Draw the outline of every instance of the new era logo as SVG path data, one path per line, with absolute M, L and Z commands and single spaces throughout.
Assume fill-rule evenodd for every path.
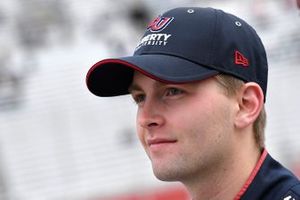
M 245 67 L 248 67 L 249 66 L 249 62 L 248 60 L 243 54 L 236 50 L 235 53 L 235 64 L 241 65 Z

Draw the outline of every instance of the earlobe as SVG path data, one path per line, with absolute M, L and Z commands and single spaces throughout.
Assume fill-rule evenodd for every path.
M 236 128 L 240 129 L 245 128 L 254 123 L 254 122 L 257 118 L 263 106 L 264 102 L 264 96 L 262 90 L 258 84 L 253 82 L 248 82 L 250 83 L 245 83 L 240 89 L 239 93 L 238 94 L 238 99 L 239 109 L 236 116 L 235 124 Z

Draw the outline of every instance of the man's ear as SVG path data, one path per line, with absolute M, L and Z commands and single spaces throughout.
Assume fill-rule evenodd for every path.
M 243 85 L 240 89 L 237 96 L 238 100 L 239 109 L 236 116 L 235 122 L 235 126 L 238 128 L 244 128 L 248 126 L 253 123 L 257 118 L 259 115 L 264 103 L 264 96 L 261 87 L 256 83 L 252 82 L 248 82 Z

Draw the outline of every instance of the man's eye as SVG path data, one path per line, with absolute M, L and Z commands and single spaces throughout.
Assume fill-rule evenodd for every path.
M 145 95 L 141 94 L 137 95 L 134 95 L 133 97 L 134 101 L 138 104 L 142 103 L 145 99 Z
M 181 94 L 184 92 L 180 89 L 176 88 L 168 88 L 166 94 L 168 96 L 172 96 Z

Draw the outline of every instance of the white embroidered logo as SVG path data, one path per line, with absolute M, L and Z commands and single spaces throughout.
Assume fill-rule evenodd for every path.
M 159 33 L 155 34 L 149 34 L 143 37 L 140 42 L 136 48 L 136 50 L 143 46 L 149 46 L 147 45 L 156 46 L 166 46 L 167 43 L 169 38 L 171 37 L 171 34 L 168 34 Z
M 290 195 L 286 197 L 282 200 L 294 200 L 296 199 L 291 197 L 293 196 Z

